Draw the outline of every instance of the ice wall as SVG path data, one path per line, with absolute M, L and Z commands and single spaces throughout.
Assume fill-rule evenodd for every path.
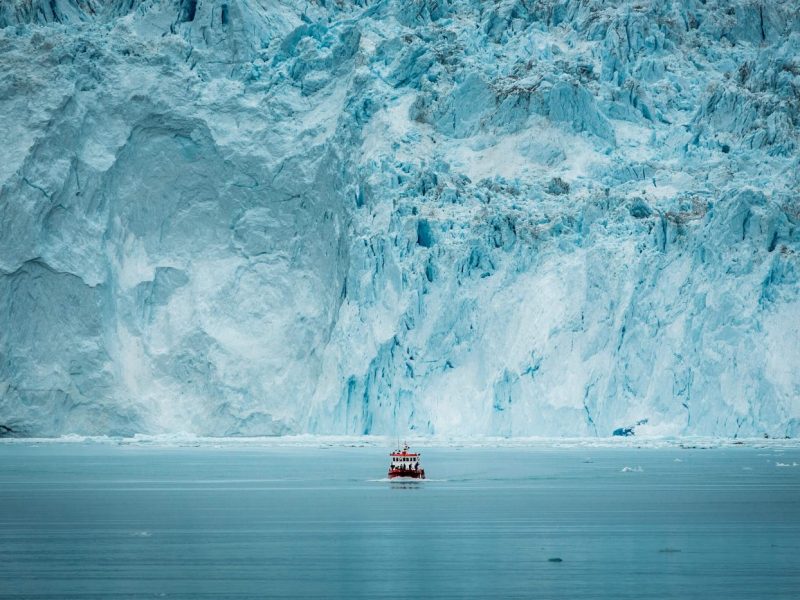
M 800 194 L 800 15 L 795 2 L 454 1 L 282 2 L 275 0 L 15 0 L 0 4 L 0 374 L 0 424 L 16 433 L 42 435 L 189 432 L 213 435 L 311 433 L 554 435 L 600 435 L 648 419 L 636 433 L 800 436 Z

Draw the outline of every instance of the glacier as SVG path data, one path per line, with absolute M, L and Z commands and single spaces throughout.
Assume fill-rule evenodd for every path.
M 794 0 L 361 0 L 4 0 L 0 10 L 0 435 L 118 435 L 188 433 L 207 436 L 324 435 L 608 436 L 637 424 L 637 436 L 800 436 L 800 11 Z

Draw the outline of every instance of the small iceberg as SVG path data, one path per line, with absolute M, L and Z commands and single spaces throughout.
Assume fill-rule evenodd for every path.
M 132 538 L 133 537 L 146 538 L 151 537 L 152 534 L 148 531 L 135 531 L 131 533 Z

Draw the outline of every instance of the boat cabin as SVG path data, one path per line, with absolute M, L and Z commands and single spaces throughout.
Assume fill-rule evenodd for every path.
M 402 451 L 398 451 L 391 453 L 391 468 L 398 470 L 415 470 L 419 468 L 419 460 L 420 454 L 409 452 L 407 444 Z

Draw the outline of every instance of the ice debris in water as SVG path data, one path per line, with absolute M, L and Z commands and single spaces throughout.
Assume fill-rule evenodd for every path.
M 643 472 L 643 468 L 640 466 L 632 467 L 626 466 L 620 471 L 623 472 Z
M 709 0 L 701 3 L 636 0 L 302 2 L 294 0 L 228 0 L 224 3 L 168 0 L 16 0 L 0 2 L 0 208 L 0 435 L 191 433 L 200 435 L 383 434 L 529 436 L 608 436 L 646 418 L 635 436 L 797 436 L 800 431 L 800 315 L 798 253 L 800 249 L 800 22 L 794 1 Z

